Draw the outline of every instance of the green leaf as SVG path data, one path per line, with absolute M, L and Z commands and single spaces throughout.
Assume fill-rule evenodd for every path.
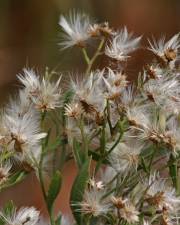
M 81 223 L 81 215 L 79 203 L 81 203 L 83 199 L 84 192 L 88 181 L 89 179 L 89 172 L 91 160 L 91 158 L 87 158 L 89 159 L 82 165 L 82 167 L 77 176 L 72 187 L 70 199 L 71 207 L 73 215 L 76 220 L 78 225 L 82 224 Z
M 59 137 L 54 141 L 55 142 L 50 144 L 46 147 L 47 149 L 47 151 L 54 151 L 55 150 L 62 144 L 63 140 Z
M 28 173 L 24 171 L 19 171 L 9 177 L 8 182 L 7 182 L 0 188 L 0 192 L 1 191 L 15 185 L 15 184 L 19 183 L 26 177 Z
M 3 217 L 1 214 L 0 217 L 0 225 L 4 225 L 7 224 L 7 220 L 6 222 L 3 216 L 5 216 L 7 218 L 11 218 L 14 213 L 16 209 L 16 208 L 12 200 L 10 201 L 8 201 L 3 208 L 2 211 Z
M 81 149 L 80 143 L 77 142 L 75 138 L 73 141 L 73 152 L 75 161 L 79 169 L 81 168 L 83 163 L 84 163 L 85 155 L 83 151 Z
M 44 146 L 47 146 L 48 145 L 51 133 L 51 128 L 49 128 L 47 132 L 47 135 L 44 140 Z
M 97 162 L 101 160 L 103 164 L 110 164 L 110 163 L 107 158 L 104 158 L 102 161 L 102 156 L 95 151 L 89 150 L 88 154 L 90 155 L 88 156 L 92 156 L 92 159 Z
M 8 151 L 3 151 L 0 156 L 0 157 L 2 161 L 10 159 L 14 154 L 14 152 Z
M 56 199 L 60 191 L 62 183 L 62 177 L 60 172 L 58 171 L 56 171 L 56 172 L 53 176 L 50 184 L 47 196 L 47 200 L 48 210 L 51 210 L 53 206 L 54 202 Z
M 3 208 L 3 213 L 8 217 L 10 217 L 14 212 L 16 208 L 12 200 L 11 200 L 7 202 Z
M 146 173 L 149 173 L 150 172 L 146 164 L 146 162 L 143 156 L 141 158 L 141 165 L 143 169 Z

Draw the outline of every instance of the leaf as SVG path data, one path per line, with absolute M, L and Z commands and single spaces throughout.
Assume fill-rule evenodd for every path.
M 150 172 L 146 164 L 144 157 L 142 155 L 141 160 L 142 165 L 141 163 L 141 165 L 143 170 L 147 173 L 149 173 Z
M 0 191 L 1 191 L 15 185 L 15 184 L 19 183 L 26 177 L 28 173 L 24 171 L 19 171 L 9 177 L 8 182 L 3 185 L 0 189 Z
M 82 165 L 82 167 L 77 176 L 72 187 L 70 199 L 71 207 L 73 215 L 77 222 L 77 224 L 81 224 L 81 215 L 79 203 L 81 203 L 83 199 L 84 192 L 88 181 L 89 179 L 89 171 L 91 160 L 91 158 L 87 158 L 89 159 Z
M 49 140 L 51 133 L 51 128 L 49 128 L 47 132 L 47 135 L 44 140 L 44 146 L 47 146 L 49 142 Z
M 8 217 L 12 215 L 16 208 L 12 200 L 11 200 L 9 201 L 5 204 L 5 205 L 3 209 L 4 214 Z
M 58 171 L 56 171 L 56 172 L 53 176 L 50 184 L 47 196 L 47 201 L 48 209 L 51 210 L 53 206 L 54 202 L 56 199 L 60 191 L 62 183 L 62 177 L 60 172 Z
M 14 213 L 16 209 L 16 208 L 12 200 L 11 200 L 9 201 L 5 204 L 5 205 L 2 210 L 2 214 L 7 218 L 11 218 Z M 4 218 L 0 213 L 0 225 L 2 225 L 7 224 L 7 220 L 6 222 Z
M 63 140 L 59 137 L 54 141 L 55 142 L 50 144 L 46 147 L 47 149 L 47 151 L 54 151 L 55 150 L 62 144 Z
M 74 158 L 79 169 L 81 168 L 85 158 L 84 152 L 81 151 L 80 145 L 76 140 L 75 138 L 73 141 L 73 150 Z
M 14 154 L 14 152 L 8 151 L 6 153 L 4 150 L 0 156 L 2 161 L 10 159 Z
M 97 153 L 97 152 L 89 150 L 88 154 L 90 155 L 88 156 L 92 156 L 92 159 L 97 162 L 102 159 L 102 155 L 101 157 L 100 154 Z M 106 158 L 102 160 L 102 163 L 105 164 L 110 164 L 110 163 L 107 158 Z

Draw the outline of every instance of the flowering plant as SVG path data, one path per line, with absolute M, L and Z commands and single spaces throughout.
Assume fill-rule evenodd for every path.
M 70 86 L 64 90 L 61 86 L 61 77 L 55 80 L 57 72 L 46 70 L 44 76 L 38 76 L 34 70 L 25 68 L 18 78 L 22 86 L 16 96 L 1 110 L 0 149 L 0 187 L 1 191 L 23 180 L 29 173 L 34 172 L 39 180 L 49 215 L 49 221 L 45 222 L 40 215 L 39 211 L 33 207 L 16 208 L 12 202 L 8 202 L 0 211 L 0 225 L 33 225 L 37 224 L 66 225 L 72 224 L 83 225 L 171 225 L 180 224 L 180 184 L 179 180 L 180 144 L 180 74 L 178 65 L 180 41 L 179 34 L 174 35 L 167 43 L 164 37 L 159 40 L 150 40 L 147 49 L 153 53 L 155 60 L 149 64 L 139 73 L 137 81 L 129 82 L 124 71 L 132 52 L 140 47 L 141 37 L 136 37 L 125 28 L 121 30 L 115 30 L 106 23 L 99 24 L 95 23 L 87 15 L 73 11 L 67 17 L 61 16 L 59 24 L 63 31 L 63 39 L 59 45 L 64 49 L 75 47 L 79 48 L 87 65 L 87 69 L 81 77 L 71 78 Z M 57 216 L 54 212 L 54 203 L 61 189 L 63 165 L 70 160 L 75 161 L 78 172 L 72 187 L 70 198 L 73 220 L 67 219 L 60 212 Z M 101 70 L 94 67 L 95 60 L 103 55 L 109 58 L 109 64 Z M 97 46 L 96 51 L 89 51 L 89 45 L 93 41 Z

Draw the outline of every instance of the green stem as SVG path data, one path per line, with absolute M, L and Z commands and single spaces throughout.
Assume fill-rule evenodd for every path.
M 111 136 L 113 135 L 113 128 L 111 123 L 110 114 L 110 107 L 109 100 L 107 100 L 107 120 L 109 125 Z
M 63 139 L 61 146 L 62 150 L 61 151 L 60 168 L 61 170 L 64 165 L 66 158 L 66 149 L 67 141 L 66 126 L 66 118 L 64 112 L 64 107 L 61 113 L 62 125 L 62 133 L 61 135 Z
M 43 178 L 41 164 L 42 166 L 42 161 L 43 157 L 41 157 L 40 165 L 38 171 L 39 175 L 39 179 L 41 188 L 43 195 L 44 201 L 45 201 L 49 216 L 51 225 L 55 225 L 54 217 L 53 212 L 53 207 L 50 209 L 48 208 L 47 197 L 45 189 L 44 181 Z
M 53 206 L 50 210 L 48 207 L 47 198 L 46 190 L 45 189 L 44 178 L 43 180 L 42 166 L 44 154 L 44 145 L 42 142 L 42 149 L 39 165 L 38 170 L 39 180 L 43 196 L 44 200 L 45 201 L 49 216 L 51 224 L 51 225 L 55 225 L 55 222 L 53 216 Z M 46 111 L 42 113 L 41 116 L 41 127 L 43 130 L 45 117 L 46 115 Z
M 114 149 L 119 143 L 123 135 L 123 131 L 121 131 L 119 136 L 117 140 L 114 144 L 106 154 L 107 157 Z
M 150 172 L 152 164 L 156 153 L 156 148 L 154 146 L 153 150 L 150 160 L 149 166 L 148 167 Z
M 40 166 L 38 170 L 40 184 L 44 199 L 46 201 L 47 196 L 46 195 L 45 187 L 43 179 L 42 171 L 41 166 Z
M 102 157 L 104 155 L 106 146 L 106 141 L 105 126 L 105 122 L 102 127 L 100 141 L 100 150 Z
M 89 74 L 92 67 L 95 61 L 100 54 L 101 51 L 103 47 L 105 42 L 105 38 L 101 38 L 103 39 L 100 41 L 99 45 L 92 58 L 90 59 L 85 48 L 82 49 L 83 54 L 86 62 L 88 66 L 87 65 L 86 73 L 85 71 L 86 76 Z
M 97 173 L 101 165 L 104 160 L 105 158 L 106 160 L 106 158 L 114 149 L 118 144 L 120 141 L 123 135 L 123 130 L 121 126 L 121 124 L 119 124 L 120 128 L 120 134 L 118 138 L 114 144 L 110 149 L 108 152 L 104 152 L 104 153 L 99 161 L 97 162 L 95 170 L 95 175 Z
M 83 145 L 83 147 L 85 151 L 85 158 L 88 159 L 88 141 L 86 136 L 84 132 L 84 127 L 83 118 L 81 118 L 79 128 L 81 133 Z
M 87 64 L 88 66 L 90 62 L 90 59 L 85 48 L 82 48 L 82 50 L 85 60 Z

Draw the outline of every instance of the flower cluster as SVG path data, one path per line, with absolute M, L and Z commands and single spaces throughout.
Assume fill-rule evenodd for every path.
M 63 39 L 60 45 L 64 49 L 75 46 L 81 49 L 87 68 L 83 76 L 72 76 L 68 89 L 61 92 L 61 76 L 56 80 L 53 72 L 46 71 L 45 76 L 38 76 L 33 69 L 24 69 L 23 74 L 17 75 L 22 87 L 15 98 L 11 98 L 8 104 L 1 110 L 0 125 L 0 190 L 11 186 L 20 181 L 30 172 L 35 171 L 40 183 L 43 195 L 49 215 L 49 221 L 45 222 L 39 216 L 39 211 L 32 207 L 11 210 L 3 209 L 0 214 L 0 224 L 23 225 L 50 224 L 55 225 L 68 225 L 72 224 L 83 225 L 155 225 L 159 224 L 168 225 L 175 225 L 180 224 L 180 186 L 179 182 L 180 136 L 180 74 L 178 62 L 179 58 L 180 39 L 179 34 L 174 35 L 167 43 L 163 37 L 158 41 L 150 41 L 146 49 L 154 54 L 155 60 L 144 67 L 135 81 L 129 81 L 126 68 L 132 52 L 140 47 L 141 36 L 136 37 L 125 27 L 119 31 L 110 27 L 108 23 L 94 23 L 90 16 L 72 10 L 69 17 L 61 16 L 59 24 L 63 31 Z M 70 204 L 74 218 L 73 222 L 61 215 L 55 215 L 53 208 L 62 184 L 61 172 L 65 163 L 74 159 L 78 172 L 74 181 L 70 195 Z M 103 69 L 96 68 L 94 62 L 102 55 L 108 58 L 108 62 Z M 89 54 L 89 42 L 94 40 L 97 45 L 97 49 Z M 47 180 L 43 174 L 51 173 Z
M 100 34 L 102 36 L 91 35 L 87 26 L 87 34 L 90 34 L 89 39 L 95 36 L 100 39 L 100 53 L 105 55 L 121 64 L 121 69 L 117 65 L 117 69 L 111 68 L 111 63 L 102 70 L 96 70 L 86 73 L 83 79 L 73 79 L 70 87 L 73 93 L 73 97 L 70 103 L 66 104 L 65 109 L 65 114 L 67 117 L 67 135 L 77 163 L 81 164 L 79 157 L 87 158 L 90 156 L 98 163 L 95 167 L 95 174 L 105 163 L 107 171 L 111 170 L 110 174 L 111 179 L 107 178 L 106 171 L 101 176 L 100 181 L 90 179 L 89 184 L 84 191 L 83 200 L 80 202 L 72 202 L 72 208 L 77 212 L 82 214 L 87 219 L 91 221 L 95 221 L 100 224 L 177 224 L 180 206 L 178 194 L 178 160 L 180 148 L 179 141 L 179 122 L 180 92 L 179 72 L 177 64 L 180 39 L 178 34 L 172 37 L 169 41 L 165 42 L 164 38 L 157 41 L 150 42 L 147 51 L 153 52 L 156 58 L 156 62 L 148 65 L 143 69 L 136 83 L 129 82 L 127 74 L 123 71 L 123 62 L 128 61 L 130 57 L 130 53 L 137 49 L 142 37 L 133 37 L 133 33 L 128 33 L 127 28 L 117 31 L 109 27 L 109 32 L 107 36 L 100 32 L 92 32 L 95 34 Z M 89 67 L 94 58 L 89 58 L 87 51 L 84 56 Z M 168 180 L 166 180 L 168 171 L 161 173 L 161 168 L 169 168 L 169 173 Z M 101 27 L 101 24 L 89 25 L 91 29 Z M 87 40 L 86 44 L 80 46 L 86 51 Z M 83 148 L 81 151 L 77 149 L 77 144 Z M 68 37 L 74 38 L 67 32 Z M 106 177 L 107 181 L 103 181 L 103 177 Z M 82 22 L 82 31 L 84 27 Z

